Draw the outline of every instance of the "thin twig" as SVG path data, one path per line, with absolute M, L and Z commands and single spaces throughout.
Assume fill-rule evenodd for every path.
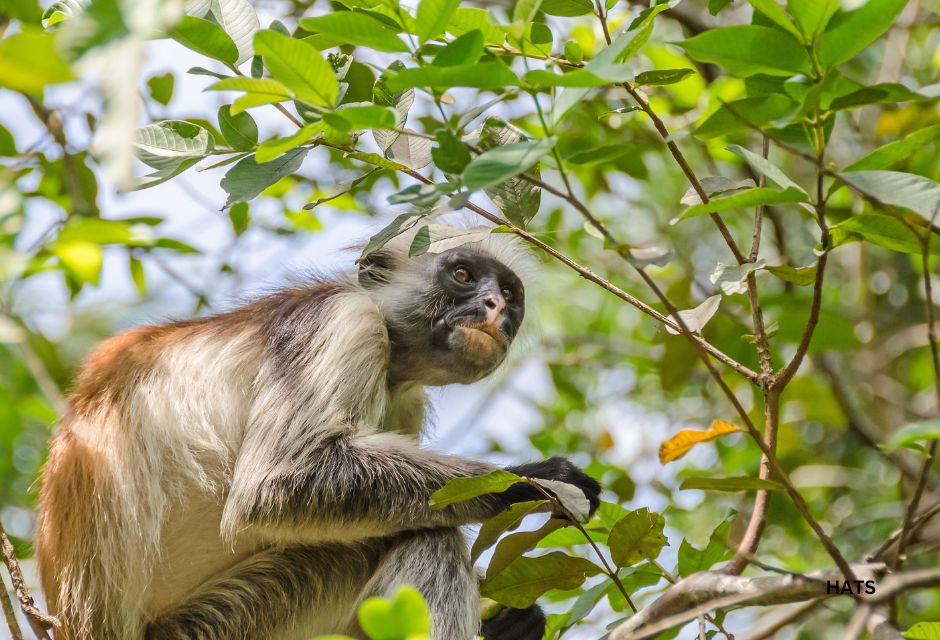
M 0 522 L 0 549 L 21 607 L 26 616 L 28 622 L 39 640 L 51 640 L 47 630 L 54 628 L 59 624 L 57 619 L 44 613 L 37 608 L 27 586 L 18 562 L 14 548 L 8 537 L 4 528 Z
M 826 598 L 818 598 L 802 604 L 757 632 L 752 636 L 745 636 L 745 640 L 767 640 L 775 637 L 778 632 L 795 622 L 804 621 L 806 616 L 824 601 Z
M 931 237 L 929 233 L 925 233 L 921 238 L 922 246 L 922 260 L 928 339 L 934 373 L 935 390 L 937 395 L 938 407 L 940 407 L 940 351 L 935 330 L 934 301 L 932 291 L 931 273 L 929 269 Z M 930 471 L 937 456 L 938 444 L 940 440 L 933 439 L 928 447 L 927 454 L 924 460 L 913 495 L 905 513 L 900 535 L 892 565 L 892 569 L 898 569 L 903 562 L 903 554 L 909 538 L 909 531 L 926 486 Z M 940 212 L 940 202 L 938 202 L 933 215 L 930 221 L 932 226 Z
M 586 539 L 603 565 L 605 572 L 612 580 L 635 615 L 638 610 L 618 575 L 617 570 L 613 569 L 602 552 L 578 519 L 567 508 L 562 501 L 548 491 L 537 482 L 533 481 L 528 484 L 534 487 L 544 495 L 556 508 L 560 509 L 565 518 L 570 521 Z
M 11 640 L 23 640 L 22 630 L 20 628 L 12 602 L 4 581 L 0 578 L 0 602 L 7 625 L 9 631 L 11 636 Z

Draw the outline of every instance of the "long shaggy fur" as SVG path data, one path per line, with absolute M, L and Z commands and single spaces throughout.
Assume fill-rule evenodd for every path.
M 425 395 L 418 384 L 389 389 L 386 378 L 390 350 L 383 310 L 408 303 L 387 294 L 406 285 L 413 263 L 393 249 L 393 285 L 369 292 L 345 276 L 285 290 L 218 316 L 133 330 L 102 343 L 84 363 L 42 476 L 37 551 L 42 583 L 51 610 L 63 621 L 58 640 L 287 639 L 310 637 L 314 632 L 356 632 L 352 611 L 357 601 L 408 580 L 424 588 L 435 615 L 435 640 L 468 640 L 475 632 L 475 585 L 458 526 L 490 516 L 503 505 L 489 497 L 431 513 L 426 497 L 451 478 L 488 472 L 493 466 L 418 449 L 415 437 L 423 422 Z M 477 247 L 511 264 L 513 251 L 495 239 Z

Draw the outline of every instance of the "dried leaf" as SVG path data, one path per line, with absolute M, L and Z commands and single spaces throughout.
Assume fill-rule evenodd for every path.
M 720 420 L 714 420 L 711 426 L 707 431 L 693 430 L 682 430 L 661 445 L 659 451 L 660 463 L 665 464 L 683 457 L 694 445 L 716 439 L 731 433 L 742 432 L 742 429 L 730 423 Z

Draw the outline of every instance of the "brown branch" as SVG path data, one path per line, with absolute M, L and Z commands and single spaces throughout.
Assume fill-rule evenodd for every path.
M 745 635 L 746 640 L 767 640 L 776 637 L 777 633 L 793 623 L 805 620 L 806 616 L 823 602 L 826 598 L 816 598 L 796 607 L 791 611 L 769 624 L 752 635 Z
M 23 640 L 22 631 L 16 618 L 16 614 L 9 593 L 3 580 L 0 578 L 0 602 L 10 635 L 12 640 Z
M 841 580 L 841 570 L 828 570 L 803 576 L 793 575 L 747 578 L 711 571 L 693 574 L 671 587 L 644 609 L 611 632 L 607 640 L 637 640 L 654 636 L 661 632 L 694 619 L 703 613 L 723 608 L 763 605 L 774 605 L 837 596 L 827 593 L 826 582 Z M 856 564 L 852 570 L 860 575 L 873 576 L 875 571 L 884 567 L 880 564 Z
M 728 574 L 740 575 L 750 562 L 750 557 L 756 552 L 766 524 L 771 498 L 771 491 L 760 490 L 756 492 L 752 514 L 745 532 L 735 555 L 724 569 Z M 779 413 L 780 391 L 771 389 L 764 392 L 764 428 L 763 441 L 768 450 L 776 452 Z M 759 473 L 759 479 L 768 480 L 773 476 L 769 455 L 762 455 Z
M 841 594 L 827 593 L 827 582 L 841 580 L 842 571 L 833 569 L 810 574 L 747 578 L 711 571 L 693 574 L 671 587 L 644 609 L 612 631 L 606 638 L 610 640 L 639 640 L 652 637 L 659 633 L 692 620 L 712 610 L 748 606 L 765 606 L 812 600 L 814 606 L 824 599 L 837 597 Z M 935 568 L 888 575 L 879 581 L 876 594 L 858 596 L 863 605 L 878 605 L 908 591 L 931 587 L 940 583 L 940 568 Z M 886 567 L 880 563 L 857 563 L 852 569 L 865 579 L 872 579 Z
M 754 270 L 747 273 L 747 290 L 756 337 L 756 343 L 764 385 L 764 425 L 763 442 L 771 452 L 776 452 L 779 411 L 780 389 L 770 389 L 774 381 L 774 372 L 768 336 L 763 318 Z M 770 491 L 760 490 L 755 493 L 754 504 L 748 525 L 737 552 L 724 570 L 730 574 L 739 575 L 747 567 L 750 557 L 757 551 L 766 523 L 772 495 Z M 748 256 L 750 262 L 755 262 L 759 253 L 763 215 L 763 209 L 760 205 L 756 207 L 751 249 Z M 762 455 L 758 478 L 766 480 L 772 476 L 769 456 Z M 769 140 L 764 135 L 762 147 L 762 156 L 767 159 L 769 151 Z M 762 173 L 757 180 L 760 187 L 767 181 Z
M 903 530 L 899 528 L 892 533 L 879 547 L 865 557 L 866 561 L 881 560 L 883 557 L 899 539 Z M 912 535 L 930 520 L 940 512 L 940 502 L 922 512 L 912 519 L 911 525 L 908 530 L 908 535 Z
M 29 624 L 39 640 L 51 640 L 47 631 L 59 625 L 57 618 L 45 614 L 37 608 L 24 579 L 13 547 L 1 523 L 0 525 L 0 549 L 21 607 L 27 618 Z

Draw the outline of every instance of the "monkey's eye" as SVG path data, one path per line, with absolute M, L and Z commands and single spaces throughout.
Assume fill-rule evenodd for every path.
M 458 282 L 464 284 L 469 283 L 473 281 L 473 276 L 467 268 L 462 266 L 459 266 L 454 269 L 453 274 L 454 279 Z
M 514 298 L 514 294 L 511 288 L 507 287 L 502 287 L 501 292 L 506 302 L 512 302 Z

